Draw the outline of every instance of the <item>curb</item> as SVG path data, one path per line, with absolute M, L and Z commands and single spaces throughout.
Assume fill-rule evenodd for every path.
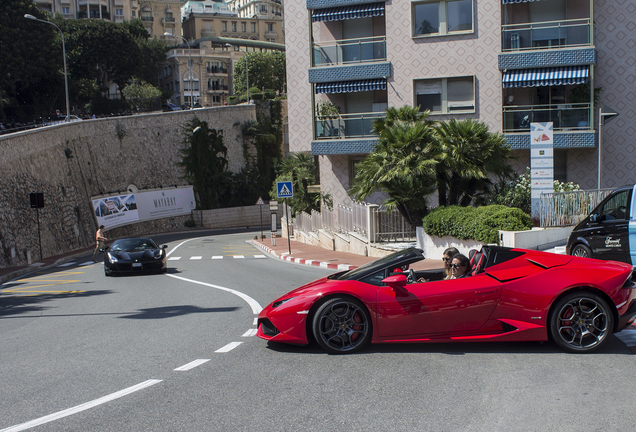
M 270 248 L 255 240 L 251 240 L 253 245 L 262 249 L 266 252 L 275 257 L 282 260 L 299 264 L 318 266 L 324 268 L 332 269 L 337 270 L 351 270 L 357 268 L 358 266 L 349 265 L 345 264 L 337 264 L 313 260 L 309 260 L 300 258 L 296 258 L 285 253 L 280 255 Z

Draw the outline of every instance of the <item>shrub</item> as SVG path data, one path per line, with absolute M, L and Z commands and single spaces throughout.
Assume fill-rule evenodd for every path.
M 457 206 L 439 207 L 423 218 L 423 229 L 427 234 L 440 237 L 449 236 L 465 240 L 474 240 L 484 243 L 498 243 L 499 230 L 516 231 L 531 229 L 532 225 L 531 217 L 518 208 L 511 208 L 501 205 L 492 205 L 480 207 L 463 207 Z
M 196 226 L 196 222 L 192 219 L 189 219 L 185 221 L 184 225 L 187 227 L 191 228 Z

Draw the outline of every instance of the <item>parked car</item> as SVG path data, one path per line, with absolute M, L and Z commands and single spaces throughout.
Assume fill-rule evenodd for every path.
M 618 261 L 634 265 L 636 261 L 636 237 L 630 241 L 630 235 L 636 235 L 636 212 L 634 194 L 636 190 L 636 185 L 619 187 L 609 195 L 582 221 L 574 228 L 569 237 L 565 253 L 576 256 Z
M 162 105 L 162 110 L 165 112 L 173 111 L 177 111 L 182 110 L 182 108 L 176 105 L 171 103 L 167 103 L 167 104 Z
M 102 249 L 104 256 L 104 271 L 106 276 L 111 276 L 114 274 L 121 274 L 158 273 L 165 273 L 167 270 L 167 258 L 165 250 L 167 245 L 158 246 L 151 238 L 128 238 L 117 240 L 110 245 Z
M 471 252 L 471 276 L 443 281 L 443 270 L 413 271 L 413 266 L 424 258 L 422 250 L 413 248 L 395 253 L 350 271 L 337 273 L 310 283 L 280 296 L 261 311 L 258 317 L 257 336 L 268 341 L 295 344 L 307 344 L 313 339 L 327 352 L 340 354 L 356 352 L 369 343 L 411 343 L 526 341 L 543 341 L 551 339 L 564 350 L 579 353 L 591 352 L 602 347 L 613 334 L 630 325 L 636 319 L 636 287 L 630 278 L 632 267 L 624 263 L 588 259 L 544 252 L 485 245 L 480 251 Z M 412 266 L 406 271 L 399 271 L 405 266 Z

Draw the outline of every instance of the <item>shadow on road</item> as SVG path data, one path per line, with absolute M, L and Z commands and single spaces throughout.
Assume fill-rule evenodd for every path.
M 178 305 L 180 306 L 159 307 L 157 308 L 141 309 L 136 313 L 120 317 L 127 319 L 161 319 L 198 313 L 206 313 L 233 312 L 241 308 L 236 307 L 204 308 L 188 305 Z

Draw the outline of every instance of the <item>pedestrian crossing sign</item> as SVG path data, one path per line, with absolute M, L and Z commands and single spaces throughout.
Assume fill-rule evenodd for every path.
M 277 194 L 278 198 L 289 198 L 293 197 L 293 186 L 291 181 L 286 181 L 282 182 L 277 182 Z

